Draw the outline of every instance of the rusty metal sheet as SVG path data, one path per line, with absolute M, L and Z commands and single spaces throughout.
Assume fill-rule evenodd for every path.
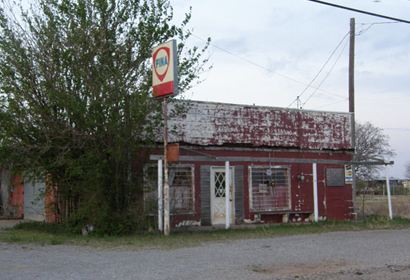
M 170 114 L 169 124 L 170 132 L 169 138 L 170 142 L 182 142 L 195 145 L 210 146 L 235 145 L 261 147 L 280 147 L 310 149 L 323 149 L 340 150 L 352 148 L 351 135 L 351 115 L 347 113 L 297 110 L 284 108 L 253 106 L 193 101 L 179 101 L 183 109 L 181 114 Z M 171 104 L 169 110 L 173 110 L 176 106 Z

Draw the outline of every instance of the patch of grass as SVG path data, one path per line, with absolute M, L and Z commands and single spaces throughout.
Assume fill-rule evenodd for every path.
M 358 213 L 361 216 L 363 216 L 363 210 L 365 215 L 366 216 L 373 215 L 388 216 L 388 207 L 387 196 L 379 195 L 365 195 L 363 204 L 363 196 L 359 194 L 356 198 L 356 206 L 359 208 Z M 392 195 L 392 201 L 393 215 L 398 216 L 404 217 L 410 219 L 410 195 Z
M 16 243 L 32 243 L 44 245 L 55 245 L 66 244 L 84 246 L 101 247 L 105 248 L 110 247 L 126 247 L 130 249 L 155 248 L 164 249 L 170 249 L 191 246 L 197 246 L 209 242 L 220 242 L 243 239 L 267 238 L 271 237 L 321 233 L 337 231 L 348 231 L 382 229 L 395 229 L 410 228 L 410 219 L 401 218 L 397 218 L 390 220 L 384 217 L 376 216 L 372 216 L 365 220 L 348 222 L 332 221 L 310 224 L 292 224 L 270 225 L 263 225 L 251 228 L 232 229 L 228 230 L 221 229 L 209 231 L 187 231 L 173 232 L 170 236 L 166 237 L 158 233 L 143 233 L 124 236 L 100 236 L 92 235 L 86 236 L 70 233 L 64 225 L 52 225 L 41 223 L 30 223 L 20 224 L 11 229 L 0 231 L 0 241 Z

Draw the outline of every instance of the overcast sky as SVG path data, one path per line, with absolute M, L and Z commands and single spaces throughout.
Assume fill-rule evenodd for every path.
M 187 99 L 283 107 L 288 107 L 299 94 L 304 109 L 348 112 L 348 36 L 343 40 L 344 36 L 349 32 L 350 18 L 356 17 L 356 47 L 355 62 L 356 119 L 360 122 L 368 121 L 381 128 L 390 136 L 390 142 L 397 155 L 394 159 L 397 164 L 389 171 L 392 176 L 403 178 L 405 165 L 410 159 L 410 24 L 400 23 L 385 23 L 392 21 L 321 5 L 305 0 L 261 0 L 257 1 L 233 0 L 229 1 L 213 0 L 171 0 L 178 20 L 192 5 L 193 13 L 190 26 L 195 36 L 189 42 L 196 45 L 202 45 L 205 38 L 211 37 L 213 45 L 209 52 L 212 69 L 202 75 L 203 82 L 186 94 Z M 330 2 L 404 19 L 410 20 L 410 0 L 404 0 L 345 0 L 328 0 Z M 309 88 L 302 94 L 306 87 L 316 75 L 340 42 L 340 46 L 312 85 L 320 89 Z M 291 107 L 296 108 L 296 102 Z

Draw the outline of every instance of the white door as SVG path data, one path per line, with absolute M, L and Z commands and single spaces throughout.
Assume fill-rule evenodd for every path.
M 44 204 L 45 186 L 45 182 L 38 182 L 31 180 L 26 179 L 24 182 L 24 219 L 32 220 L 37 221 L 45 221 L 45 208 Z
M 226 218 L 226 211 L 225 188 L 225 167 L 211 167 L 211 214 L 211 221 L 212 225 L 225 224 Z M 231 224 L 233 224 L 235 216 L 234 197 L 234 171 L 232 167 L 230 169 L 231 180 L 229 196 L 230 198 L 231 220 Z

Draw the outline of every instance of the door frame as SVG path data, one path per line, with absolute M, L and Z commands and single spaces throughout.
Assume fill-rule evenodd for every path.
M 226 223 L 214 223 L 213 218 L 214 211 L 215 187 L 215 183 L 214 176 L 215 172 L 221 172 L 225 173 L 225 167 L 223 166 L 211 166 L 210 169 L 210 215 L 211 225 L 222 225 Z M 235 223 L 235 217 L 236 219 L 235 210 L 235 170 L 234 166 L 230 166 L 231 180 L 232 189 L 231 208 L 231 219 L 230 223 L 233 224 Z M 225 216 L 226 214 L 226 208 L 225 210 Z

